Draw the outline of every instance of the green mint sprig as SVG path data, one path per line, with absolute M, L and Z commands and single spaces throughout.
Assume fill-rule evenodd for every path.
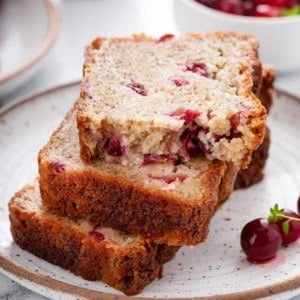
M 300 4 L 296 4 L 298 5 L 295 5 L 289 8 L 285 8 L 281 9 L 281 15 L 284 16 L 288 16 L 299 15 L 300 13 Z
M 271 222 L 275 223 L 279 220 L 283 219 L 287 219 L 282 223 L 282 231 L 286 234 L 288 234 L 289 230 L 289 224 L 292 220 L 300 222 L 300 218 L 293 217 L 285 215 L 281 209 L 280 209 L 278 204 L 276 203 L 273 208 L 272 206 L 270 209 L 270 214 L 268 217 L 268 221 Z

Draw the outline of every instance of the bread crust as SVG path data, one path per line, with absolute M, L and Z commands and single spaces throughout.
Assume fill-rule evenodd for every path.
M 73 170 L 65 172 L 58 172 L 51 167 L 51 163 L 40 159 L 39 163 L 40 185 L 43 203 L 50 212 L 63 216 L 68 216 L 72 218 L 85 218 L 97 226 L 104 226 L 139 234 L 146 238 L 152 239 L 157 243 L 165 243 L 171 245 L 194 245 L 205 240 L 208 233 L 208 226 L 216 205 L 223 166 L 219 165 L 205 175 L 207 179 L 206 186 L 212 188 L 205 188 L 205 198 L 198 203 L 194 201 L 184 201 L 161 191 L 143 188 L 123 178 L 110 176 L 88 170 L 77 172 Z
M 266 133 L 263 142 L 258 149 L 253 152 L 251 161 L 247 169 L 243 169 L 238 172 L 236 180 L 234 185 L 234 189 L 247 188 L 254 184 L 259 182 L 263 179 L 264 175 L 263 170 L 267 161 L 269 154 L 270 142 L 271 136 L 270 129 L 266 127 Z M 257 94 L 262 103 L 268 112 L 270 111 L 273 101 L 273 94 L 274 90 L 273 85 L 275 78 L 275 74 L 274 69 L 269 66 L 265 65 L 263 67 L 263 74 L 261 86 Z
M 263 170 L 266 164 L 269 154 L 269 149 L 271 140 L 270 137 L 270 132 L 269 128 L 267 128 L 265 137 L 263 142 L 257 150 L 252 154 L 252 159 L 247 169 L 242 169 L 238 171 L 237 177 L 234 184 L 234 189 L 248 188 L 248 187 L 259 182 L 263 179 L 264 175 Z
M 60 218 L 45 212 L 37 213 L 24 208 L 18 203 L 19 199 L 24 199 L 29 189 L 37 189 L 37 186 L 28 186 L 24 188 L 13 197 L 9 203 L 9 209 L 12 235 L 16 243 L 22 248 L 45 260 L 70 271 L 76 275 L 79 275 L 88 280 L 100 280 L 121 291 L 128 295 L 133 295 L 139 293 L 143 288 L 157 277 L 161 275 L 163 264 L 173 258 L 179 247 L 173 247 L 165 245 L 158 245 L 148 240 L 141 239 L 132 247 L 121 247 L 107 240 L 99 241 L 90 236 L 74 223 L 66 218 Z

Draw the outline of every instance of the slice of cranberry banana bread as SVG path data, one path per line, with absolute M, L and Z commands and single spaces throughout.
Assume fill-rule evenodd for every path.
M 163 264 L 173 258 L 179 247 L 175 247 L 164 245 L 159 245 L 135 235 L 131 235 L 108 228 L 97 228 L 84 221 L 73 221 L 65 217 L 59 217 L 46 212 L 42 205 L 38 184 L 36 183 L 25 187 L 14 196 L 9 203 L 9 209 L 12 235 L 16 243 L 22 248 L 42 258 L 88 280 L 100 280 L 121 291 L 128 295 L 139 293 L 143 288 L 157 277 L 161 275 Z
M 220 185 L 227 167 L 226 162 L 216 161 L 209 161 L 204 158 L 193 159 L 183 164 L 174 165 L 167 162 L 153 163 L 151 158 L 141 166 L 126 167 L 119 164 L 113 164 L 101 160 L 89 165 L 84 164 L 80 158 L 79 149 L 78 132 L 76 126 L 76 112 L 71 111 L 58 129 L 39 153 L 39 168 L 41 193 L 44 205 L 50 212 L 63 216 L 68 216 L 74 218 L 85 218 L 97 226 L 105 226 L 138 234 L 151 239 L 158 243 L 163 243 L 171 245 L 194 245 L 204 240 L 207 236 L 209 223 L 218 202 L 218 193 L 222 197 L 226 198 L 233 188 L 234 174 L 225 180 Z
M 266 111 L 254 94 L 258 90 L 261 80 L 261 65 L 257 57 L 258 45 L 254 39 L 248 36 L 229 32 L 216 32 L 204 34 L 191 33 L 177 38 L 168 37 L 156 40 L 141 34 L 128 38 L 99 38 L 93 41 L 86 51 L 78 113 L 77 118 L 82 159 L 87 163 L 97 159 L 129 165 L 143 165 L 149 156 L 156 159 L 166 158 L 187 161 L 196 157 L 203 157 L 231 162 L 244 167 L 248 165 L 252 153 L 262 141 L 264 136 Z

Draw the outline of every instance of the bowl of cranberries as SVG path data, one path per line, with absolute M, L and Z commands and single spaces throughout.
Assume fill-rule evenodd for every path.
M 263 62 L 274 66 L 277 72 L 282 73 L 300 70 L 300 0 L 174 0 L 174 10 L 177 27 L 180 32 L 201 31 L 229 30 L 249 34 L 255 37 L 260 42 L 260 57 Z

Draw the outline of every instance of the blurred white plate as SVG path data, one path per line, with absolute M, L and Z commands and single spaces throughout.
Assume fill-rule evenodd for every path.
M 1 0 L 0 3 L 0 97 L 12 91 L 23 84 L 33 76 L 40 66 L 42 61 L 53 45 L 59 29 L 59 15 L 57 7 L 52 0 Z
M 281 207 L 287 207 L 295 210 L 297 199 L 300 193 L 300 141 L 299 137 L 300 127 L 300 104 L 294 99 L 284 95 L 274 101 L 269 121 L 272 137 L 270 156 L 265 171 L 265 178 L 262 182 L 247 189 L 234 192 L 228 201 L 218 210 L 211 223 L 209 236 L 206 242 L 192 248 L 182 247 L 174 260 L 165 265 L 163 278 L 153 282 L 139 295 L 139 299 L 161 298 L 208 299 L 252 299 L 262 297 L 269 297 L 273 300 L 286 299 L 300 294 L 300 241 L 281 249 L 276 259 L 266 264 L 254 265 L 248 262 L 240 248 L 239 237 L 241 229 L 246 222 L 257 217 L 266 217 L 271 206 L 277 201 Z M 0 270 L 11 278 L 30 289 L 51 298 L 60 299 L 126 299 L 121 293 L 100 282 L 89 282 L 62 269 L 46 262 L 21 249 L 14 243 L 10 234 L 7 203 L 12 195 L 25 184 L 34 179 L 37 174 L 37 152 L 45 144 L 53 130 L 56 128 L 79 94 L 79 82 L 64 86 L 12 103 L 0 111 L 0 200 Z

